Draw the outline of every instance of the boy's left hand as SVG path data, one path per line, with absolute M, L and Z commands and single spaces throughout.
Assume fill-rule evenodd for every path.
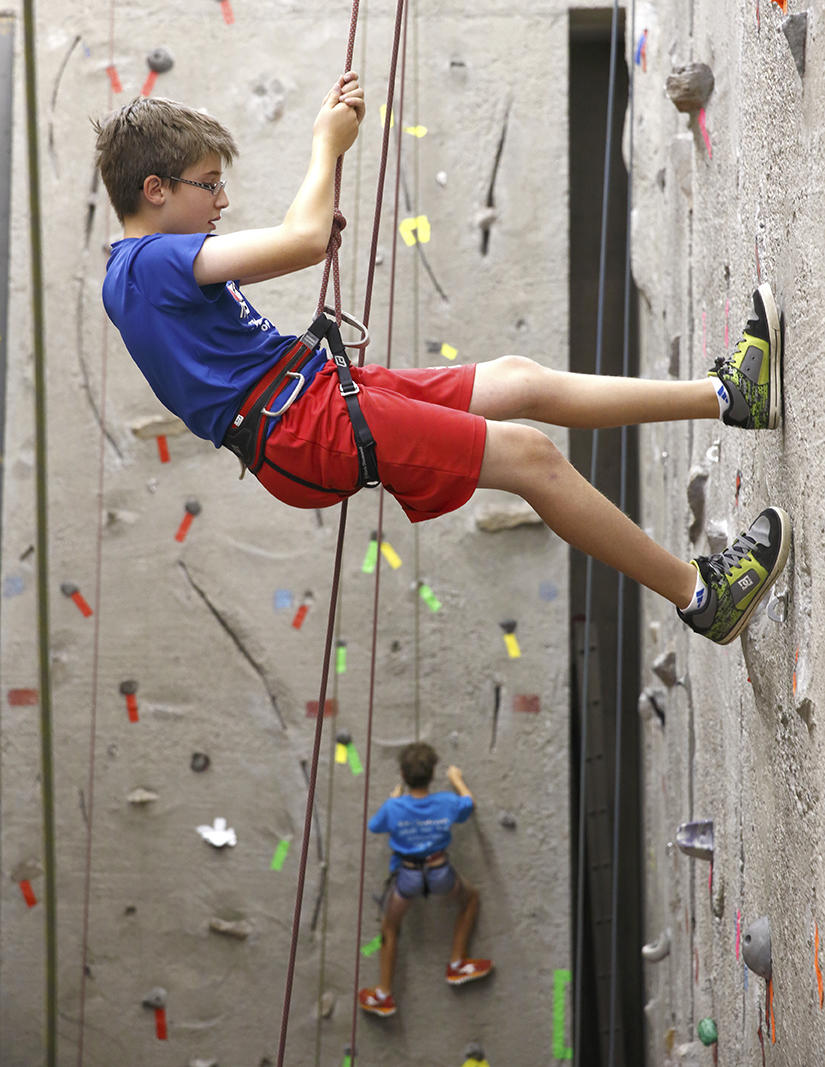
M 365 116 L 365 105 L 364 90 L 359 84 L 358 74 L 350 70 L 340 77 L 337 83 L 340 89 L 340 101 L 354 109 L 359 125 Z

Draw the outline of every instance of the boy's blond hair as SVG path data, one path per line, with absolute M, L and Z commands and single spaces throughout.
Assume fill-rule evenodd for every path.
M 212 153 L 218 154 L 225 166 L 232 162 L 238 151 L 231 134 L 214 118 L 172 100 L 139 97 L 100 121 L 92 123 L 96 133 L 96 162 L 118 218 L 122 223 L 125 217 L 136 214 L 144 178 L 153 174 L 163 177 L 179 177 L 182 172 Z

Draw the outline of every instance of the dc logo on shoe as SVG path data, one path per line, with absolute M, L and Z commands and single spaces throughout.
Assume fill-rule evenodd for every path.
M 751 573 L 747 573 L 737 582 L 742 592 L 746 592 L 750 587 L 756 584 L 756 580 Z

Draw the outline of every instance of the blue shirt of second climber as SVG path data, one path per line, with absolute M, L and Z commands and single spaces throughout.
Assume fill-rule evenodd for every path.
M 413 797 L 409 795 L 388 798 L 368 822 L 369 830 L 375 833 L 387 832 L 390 836 L 389 842 L 393 852 L 390 863 L 390 870 L 395 871 L 400 865 L 402 856 L 421 858 L 447 848 L 451 840 L 451 825 L 466 821 L 472 813 L 474 806 L 472 797 L 458 795 L 451 792 L 436 792 L 423 797 Z
M 232 281 L 200 287 L 195 280 L 192 266 L 208 234 L 159 234 L 113 242 L 103 289 L 103 300 L 107 313 L 120 332 L 125 345 L 160 401 L 183 421 L 192 432 L 219 447 L 244 395 L 288 349 L 296 338 L 279 334 L 268 318 L 260 315 Z M 320 348 L 302 370 L 307 388 L 328 357 Z M 291 379 L 269 406 L 277 410 L 295 387 Z M 270 430 L 278 420 L 270 419 Z

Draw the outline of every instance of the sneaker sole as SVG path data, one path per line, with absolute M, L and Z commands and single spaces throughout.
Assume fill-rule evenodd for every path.
M 488 977 L 492 972 L 492 968 L 490 970 L 479 974 L 464 976 L 457 978 L 447 978 L 448 985 L 457 986 L 465 984 Z
M 783 343 L 780 317 L 771 287 L 768 283 L 763 283 L 756 291 L 755 295 L 759 300 L 768 326 L 771 357 L 770 362 L 770 397 L 768 419 L 768 429 L 776 428 L 783 405 L 782 388 L 782 372 Z
M 360 1006 L 365 1013 L 374 1015 L 380 1018 L 387 1018 L 395 1014 L 397 1010 L 396 1008 L 387 1009 L 389 1010 L 368 1007 L 361 1004 Z
M 785 566 L 789 554 L 792 529 L 790 517 L 783 509 L 773 506 L 770 510 L 774 511 L 780 519 L 781 537 L 779 552 L 773 568 L 769 573 L 760 593 L 751 603 L 730 633 L 724 639 L 714 643 L 725 645 L 736 639 L 747 625 L 752 615 L 772 586 Z

